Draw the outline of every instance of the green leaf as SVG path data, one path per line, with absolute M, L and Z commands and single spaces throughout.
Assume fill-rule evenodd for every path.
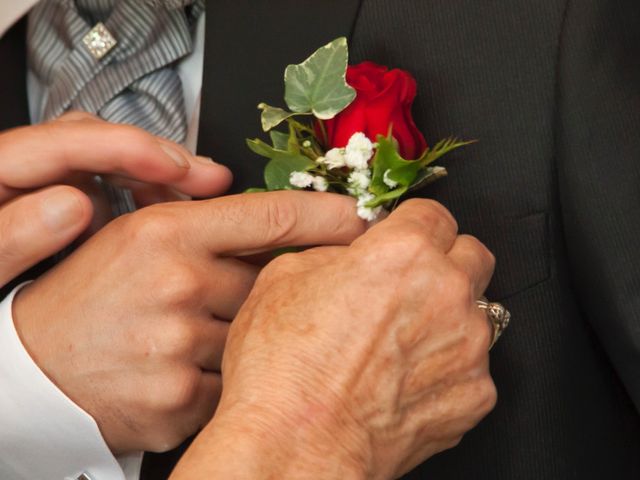
M 287 152 L 280 152 L 265 166 L 264 177 L 266 186 L 269 191 L 278 190 L 286 190 L 295 189 L 291 185 L 289 180 L 291 173 L 296 172 L 308 171 L 316 166 L 314 162 L 307 157 L 302 155 L 291 154 Z
M 383 194 L 377 196 L 372 200 L 365 205 L 369 208 L 374 208 L 386 204 L 392 200 L 399 198 L 403 195 L 408 191 L 408 187 L 402 186 L 403 187 L 398 187 Z
M 275 130 L 270 130 L 270 136 L 274 149 L 278 150 L 287 151 L 289 144 L 289 137 L 290 137 L 289 133 L 280 132 Z
M 262 110 L 261 119 L 262 128 L 264 132 L 268 132 L 279 125 L 285 120 L 301 113 L 293 113 L 277 107 L 270 106 L 264 103 L 259 103 L 258 109 Z
M 263 193 L 268 191 L 264 188 L 250 188 L 244 191 L 246 192 L 243 193 Z
M 295 126 L 297 122 L 291 120 L 288 122 L 289 126 L 289 135 L 287 143 L 287 151 L 296 154 L 300 154 L 301 148 L 299 143 L 297 131 Z
M 468 141 L 461 141 L 454 137 L 449 137 L 451 138 L 444 139 L 439 142 L 432 148 L 428 148 L 417 161 L 422 167 L 426 167 L 444 155 L 458 148 L 476 143 L 476 140 Z
M 325 120 L 330 119 L 347 107 L 356 98 L 356 91 L 346 83 L 346 72 L 348 61 L 348 49 L 346 37 L 341 37 L 331 42 L 317 51 L 301 64 L 288 66 L 285 72 L 285 100 L 290 110 L 297 113 L 313 113 L 317 118 Z
M 255 153 L 261 156 L 268 158 L 273 158 L 279 154 L 286 153 L 286 150 L 282 151 L 271 146 L 266 143 L 260 139 L 257 138 L 252 140 L 247 138 L 246 142 L 249 148 Z
M 448 175 L 447 171 L 444 167 L 436 166 L 428 167 L 424 169 L 419 172 L 416 178 L 410 187 L 411 191 L 419 189 L 435 181 Z
M 407 189 L 414 181 L 420 169 L 422 168 L 419 162 L 406 160 L 401 157 L 393 140 L 389 138 L 379 135 L 377 139 L 378 147 L 373 162 L 373 172 L 371 184 L 369 190 L 378 197 L 387 193 L 391 189 L 384 182 L 384 178 L 385 172 L 388 172 L 388 178 L 398 183 L 396 189 L 403 188 Z

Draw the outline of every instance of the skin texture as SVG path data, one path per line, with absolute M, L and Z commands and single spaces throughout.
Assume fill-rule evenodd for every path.
M 426 200 L 410 200 L 347 247 L 327 247 L 281 256 L 266 267 L 231 327 L 222 367 L 226 385 L 215 417 L 197 438 L 174 472 L 172 479 L 209 478 L 302 478 L 379 479 L 396 478 L 436 453 L 453 446 L 494 407 L 497 395 L 488 369 L 489 323 L 474 302 L 486 288 L 495 266 L 492 254 L 475 238 L 457 235 L 456 223 L 443 206 Z
M 175 446 L 208 422 L 215 410 L 221 391 L 220 365 L 229 325 L 248 295 L 258 273 L 258 267 L 235 258 L 291 245 L 347 245 L 364 232 L 366 224 L 356 217 L 353 199 L 342 196 L 299 192 L 278 192 L 235 196 L 199 202 L 175 202 L 148 207 L 115 220 L 99 231 L 62 263 L 19 293 L 14 303 L 14 319 L 18 333 L 33 359 L 56 385 L 96 420 L 106 441 L 114 453 L 134 451 L 164 451 Z
M 213 196 L 225 192 L 232 178 L 229 170 L 206 159 L 193 156 L 182 147 L 166 140 L 160 139 L 134 127 L 109 124 L 90 115 L 82 113 L 70 113 L 55 121 L 40 125 L 15 129 L 0 134 L 0 248 L 0 285 L 3 285 L 36 263 L 67 246 L 91 225 L 95 231 L 110 219 L 110 211 L 100 190 L 93 182 L 93 176 L 98 173 L 111 178 L 114 182 L 134 187 L 134 193 L 140 202 L 174 200 L 180 196 L 199 195 Z M 165 150 L 180 158 L 179 165 Z

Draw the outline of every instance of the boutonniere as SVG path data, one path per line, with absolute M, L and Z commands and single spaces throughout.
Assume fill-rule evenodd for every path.
M 451 138 L 440 141 L 430 148 L 413 121 L 411 108 L 417 92 L 416 80 L 408 72 L 367 62 L 352 66 L 348 64 L 348 47 L 346 38 L 338 38 L 317 51 L 301 64 L 287 66 L 285 73 L 285 102 L 289 110 L 260 103 L 262 129 L 270 136 L 271 144 L 259 139 L 247 140 L 248 147 L 257 154 L 269 159 L 264 171 L 265 188 L 255 188 L 248 191 L 268 191 L 292 189 L 305 189 L 345 194 L 356 198 L 359 217 L 370 221 L 375 220 L 384 209 L 391 210 L 405 193 L 447 175 L 445 167 L 433 165 L 435 161 L 450 151 L 470 143 Z

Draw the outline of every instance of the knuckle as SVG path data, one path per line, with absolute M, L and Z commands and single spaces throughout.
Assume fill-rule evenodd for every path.
M 455 304 L 459 304 L 457 303 L 468 304 L 473 298 L 473 283 L 471 278 L 467 272 L 457 268 L 453 268 L 445 275 L 442 287 Z
M 475 237 L 468 235 L 462 235 L 460 238 L 465 240 L 470 249 L 475 253 L 480 260 L 483 266 L 487 268 L 492 270 L 494 269 L 496 260 L 494 255 L 480 240 Z
M 194 351 L 198 344 L 199 338 L 197 331 L 189 322 L 182 320 L 177 320 L 164 325 L 160 333 L 160 338 L 156 340 L 165 355 L 172 357 L 176 356 L 180 359 Z
M 181 263 L 175 263 L 169 269 L 171 273 L 157 284 L 155 293 L 160 302 L 165 305 L 172 306 L 185 306 L 199 301 L 204 294 L 205 284 L 200 273 L 193 268 Z
M 418 229 L 414 228 L 409 228 L 405 233 L 404 231 L 402 238 L 397 240 L 396 248 L 402 251 L 408 251 L 412 254 L 416 254 L 429 247 L 429 243 L 424 233 Z
M 458 435 L 449 439 L 445 444 L 445 450 L 453 449 L 454 448 L 458 447 L 462 440 L 463 439 L 463 435 Z
M 286 253 L 278 256 L 269 262 L 261 271 L 256 282 L 262 283 L 266 281 L 268 282 L 287 274 L 291 272 L 294 268 L 295 264 L 297 264 L 297 258 L 296 254 L 290 253 Z
M 270 243 L 278 245 L 284 240 L 289 238 L 296 226 L 298 217 L 297 204 L 290 196 L 286 196 L 284 201 L 274 201 L 266 202 L 265 206 L 266 236 Z
M 106 124 L 104 128 L 109 128 L 111 132 L 116 133 L 123 143 L 136 145 L 137 144 L 145 145 L 149 144 L 153 141 L 153 137 L 146 131 L 136 126 L 123 124 Z
M 497 389 L 494 382 L 488 374 L 478 382 L 477 391 L 477 396 L 479 403 L 477 411 L 481 418 L 485 416 L 495 408 L 498 398 Z
M 482 243 L 480 243 L 480 248 L 481 254 L 484 260 L 484 263 L 492 273 L 495 269 L 496 265 L 496 259 L 495 254 L 491 251 Z
M 408 211 L 422 224 L 444 224 L 448 228 L 456 232 L 458 231 L 458 226 L 456 220 L 446 207 L 434 200 L 428 199 L 411 199 L 403 203 Z
M 181 231 L 175 217 L 169 209 L 162 206 L 150 206 L 129 215 L 123 216 L 127 230 L 127 238 L 134 242 L 140 243 L 144 246 L 158 241 L 174 239 L 179 235 Z
M 389 258 L 395 260 L 405 259 L 411 261 L 427 250 L 431 248 L 429 241 L 423 230 L 414 225 L 406 224 L 404 228 L 391 238 L 387 238 L 383 244 L 378 246 L 375 250 L 382 248 L 391 254 Z
M 162 391 L 159 396 L 160 405 L 159 410 L 166 413 L 173 414 L 189 410 L 197 401 L 200 382 L 200 372 L 196 369 L 187 369 L 185 368 L 176 373 L 164 386 Z

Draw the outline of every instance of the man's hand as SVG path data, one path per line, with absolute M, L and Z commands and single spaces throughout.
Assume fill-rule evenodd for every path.
M 147 198 L 153 193 L 156 198 L 162 193 L 174 189 L 186 195 L 210 196 L 222 193 L 230 184 L 231 174 L 226 168 L 190 154 L 181 146 L 154 136 L 134 127 L 110 124 L 84 113 L 71 113 L 46 124 L 15 129 L 0 134 L 0 287 L 39 261 L 64 248 L 89 226 L 93 216 L 101 217 L 100 206 L 94 211 L 87 192 L 68 186 L 59 186 L 37 190 L 51 185 L 71 183 L 89 185 L 93 174 L 112 175 L 117 182 L 133 187 Z
M 18 333 L 33 359 L 57 386 L 96 420 L 106 441 L 115 453 L 139 450 L 162 451 L 175 446 L 208 422 L 216 407 L 221 388 L 220 365 L 229 324 L 251 290 L 259 268 L 234 258 L 292 245 L 348 244 L 365 231 L 365 224 L 355 216 L 354 200 L 342 196 L 299 192 L 276 192 L 265 194 L 248 194 L 198 202 L 176 202 L 149 207 L 111 222 L 57 267 L 20 292 L 14 303 L 14 319 Z
M 436 453 L 453 446 L 494 407 L 496 391 L 488 370 L 490 328 L 486 315 L 475 306 L 493 274 L 494 258 L 478 240 L 457 234 L 456 222 L 442 206 L 430 201 L 410 200 L 348 247 L 325 247 L 279 257 L 263 270 L 251 294 L 231 327 L 223 362 L 225 388 L 216 416 L 198 437 L 177 468 L 174 478 L 396 478 Z

